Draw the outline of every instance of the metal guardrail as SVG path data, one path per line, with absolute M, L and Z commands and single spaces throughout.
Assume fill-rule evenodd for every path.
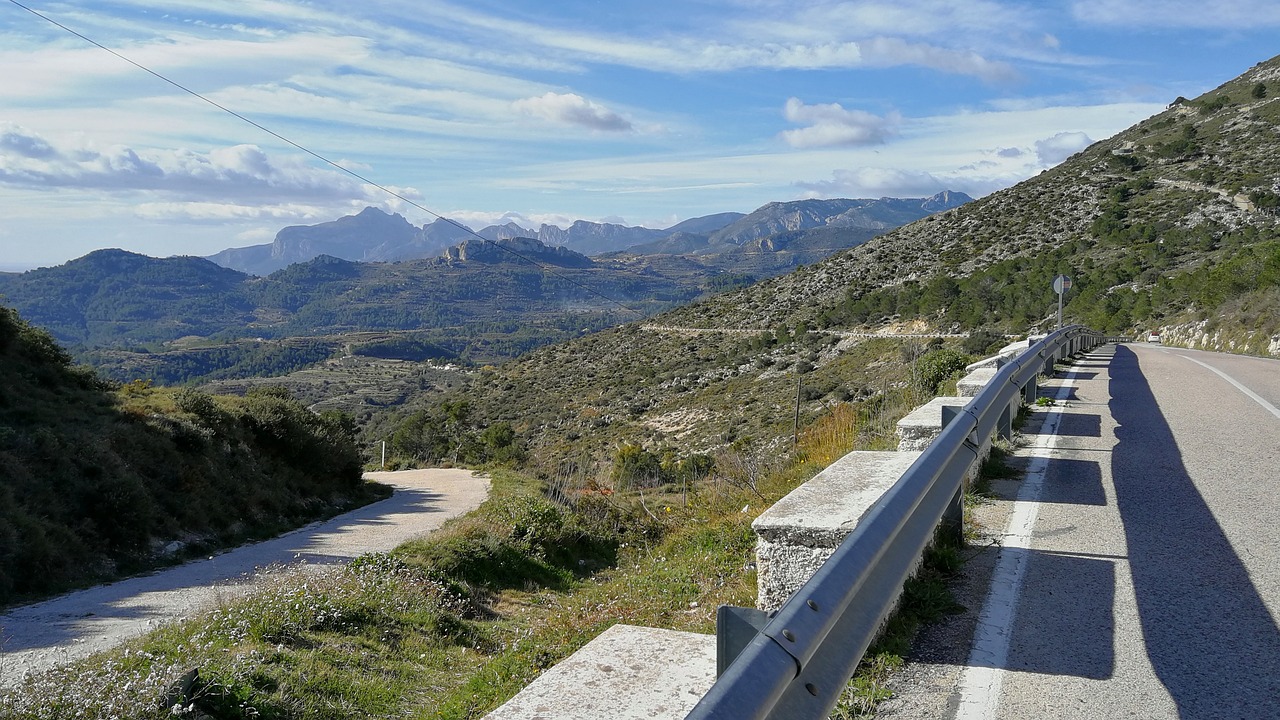
M 1054 332 L 999 369 L 989 384 L 948 422 L 940 434 L 890 490 L 877 501 L 824 565 L 764 624 L 689 715 L 686 720 L 739 720 L 826 719 L 895 603 L 903 584 L 918 564 L 939 523 L 958 507 L 964 475 L 978 456 L 981 444 L 998 430 L 1007 434 L 1010 408 L 1017 395 L 1033 402 L 1037 375 L 1052 371 L 1055 362 L 1103 343 L 1102 335 L 1081 326 L 1071 326 Z

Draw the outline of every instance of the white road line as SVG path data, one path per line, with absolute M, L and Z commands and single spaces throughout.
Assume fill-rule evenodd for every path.
M 1247 396 L 1252 399 L 1276 417 L 1280 419 L 1280 409 L 1270 403 L 1233 378 L 1222 371 L 1210 365 L 1185 355 L 1178 355 L 1181 357 L 1199 365 L 1211 371 L 1220 376 Z
M 1040 507 L 1039 499 L 1050 460 L 1058 441 L 1057 431 L 1062 417 L 1061 408 L 1050 411 L 1033 448 L 1033 456 L 1007 525 L 986 601 L 980 614 L 969 659 L 959 681 L 959 703 L 956 720 L 989 720 L 995 717 L 999 702 L 1020 590 L 1025 575 L 1032 535 Z M 1059 389 L 1056 399 L 1061 402 L 1067 398 L 1077 375 L 1072 371 Z M 1019 552 L 1005 552 L 1004 548 L 1015 548 Z

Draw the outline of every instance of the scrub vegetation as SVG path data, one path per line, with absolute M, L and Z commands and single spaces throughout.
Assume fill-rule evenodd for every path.
M 556 501 L 548 484 L 513 470 L 493 469 L 491 496 L 478 511 L 392 553 L 363 556 L 345 568 L 277 570 L 266 574 L 261 591 L 82 662 L 33 678 L 23 687 L 0 697 L 0 709 L 17 718 L 206 716 L 216 718 L 480 717 L 605 629 L 618 622 L 712 633 L 718 604 L 752 605 L 755 597 L 754 538 L 749 522 L 762 510 L 862 439 L 882 432 L 863 427 L 849 406 L 840 406 L 805 429 L 792 460 L 772 467 L 751 490 L 715 472 L 685 488 L 670 482 L 647 493 L 584 491 Z M 930 569 L 912 588 L 896 631 L 868 658 L 869 673 L 901 663 L 902 640 L 916 624 L 945 609 Z M 855 680 L 845 705 L 869 706 L 878 692 L 874 680 Z
M 77 366 L 46 332 L 27 323 L 9 309 L 0 307 L 0 468 L 0 606 L 141 571 L 254 538 L 270 536 L 385 495 L 384 489 L 361 480 L 361 459 L 354 443 L 354 423 L 340 414 L 314 414 L 278 390 L 263 389 L 243 397 L 217 397 L 192 389 L 162 389 L 143 382 L 120 385 L 105 381 L 89 368 Z
M 755 591 L 751 518 L 849 448 L 884 449 L 899 416 L 950 384 L 967 361 L 1016 335 L 1050 327 L 1057 307 L 1050 281 L 1061 272 L 1074 278 L 1064 318 L 1118 334 L 1192 326 L 1242 351 L 1263 352 L 1276 335 L 1280 286 L 1280 104 L 1269 89 L 1280 75 L 1280 60 L 1271 60 L 1199 99 L 1187 100 L 1013 188 L 900 228 L 818 264 L 629 325 L 603 314 L 590 327 L 555 326 L 567 343 L 520 345 L 525 354 L 501 365 L 467 366 L 446 382 L 407 374 L 385 400 L 358 399 L 361 444 L 387 441 L 395 464 L 490 464 L 494 493 L 480 510 L 424 540 L 332 570 L 299 569 L 268 574 L 263 592 L 43 677 L 0 699 L 15 717 L 364 717 L 477 718 L 614 622 L 710 632 L 717 603 L 751 604 Z M 262 383 L 235 399 L 133 383 L 114 387 L 75 365 L 48 337 L 7 312 L 0 320 L 0 356 L 8 383 L 0 389 L 0 459 L 7 483 L 0 490 L 0 563 L 36 562 L 4 577 L 12 598 L 154 563 L 162 541 L 223 542 L 357 501 L 361 494 L 351 418 L 314 414 Z M 942 544 L 905 592 L 904 611 L 869 657 L 838 712 L 849 718 L 873 707 L 916 625 L 956 609 L 942 582 L 959 564 L 956 548 Z M 413 269 L 395 267 L 384 296 L 314 306 L 337 326 L 380 313 Z M 364 348 L 371 361 L 405 354 L 435 362 L 435 336 L 391 334 Z M 367 271 L 326 260 L 278 277 L 302 293 L 317 276 Z M 385 329 L 405 330 L 441 309 L 402 302 Z M 858 337 L 866 334 L 970 332 L 968 339 Z M 262 511 L 245 515 L 217 502 L 242 495 Z M 115 508 L 130 520 L 120 531 L 104 521 L 101 508 Z M 652 297 L 642 314 L 693 296 Z M 264 359 L 289 366 L 316 347 Z

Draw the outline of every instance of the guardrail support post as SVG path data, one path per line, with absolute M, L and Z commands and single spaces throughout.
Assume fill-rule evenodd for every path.
M 955 494 L 948 503 L 939 524 L 939 531 L 959 543 L 963 543 L 964 531 L 963 496 L 966 483 L 962 481 Z M 941 410 L 941 425 L 944 429 L 961 414 L 962 408 L 943 406 Z
M 716 610 L 716 649 L 717 663 L 716 678 L 720 677 L 756 636 L 768 623 L 771 615 L 763 610 L 723 605 Z
M 1013 436 L 1013 416 L 1015 412 L 1014 405 L 1009 403 L 1002 411 L 998 422 L 996 430 L 999 437 L 1007 440 L 1011 440 Z

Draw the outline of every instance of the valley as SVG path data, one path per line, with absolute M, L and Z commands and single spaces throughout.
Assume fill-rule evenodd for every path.
M 484 466 L 492 471 L 492 495 L 478 510 L 436 533 L 355 563 L 321 588 L 295 575 L 274 594 L 236 602 L 46 681 L 66 708 L 85 701 L 75 677 L 120 686 L 126 703 L 163 690 L 184 663 L 198 662 L 210 712 L 306 717 L 340 706 L 346 714 L 400 715 L 427 708 L 443 717 L 478 717 L 609 625 L 620 621 L 707 632 L 718 603 L 749 605 L 755 589 L 752 517 L 847 450 L 887 448 L 902 413 L 949 387 L 965 364 L 1016 337 L 1043 332 L 1056 322 L 1055 275 L 1073 277 L 1063 316 L 1119 337 L 1159 332 L 1165 340 L 1268 356 L 1280 344 L 1280 59 L 1275 57 L 1197 99 L 1185 100 L 1005 190 L 868 235 L 838 227 L 784 228 L 707 247 L 745 217 L 718 216 L 703 227 L 588 257 L 606 231 L 581 228 L 580 251 L 519 237 L 453 243 L 440 258 L 357 261 L 323 253 L 257 277 L 198 258 L 159 259 L 103 250 L 64 265 L 0 279 L 7 308 L 0 356 L 22 387 L 0 394 L 0 466 L 23 486 L 0 497 L 0 508 L 76 559 L 108 530 L 93 488 L 111 487 L 109 508 L 155 507 L 133 536 L 112 539 L 114 554 L 73 565 L 31 553 L 45 586 L 13 588 L 16 599 L 58 590 L 45 571 L 58 568 L 64 587 L 154 561 L 153 548 L 184 530 L 163 521 L 192 487 L 206 498 L 246 497 L 263 524 L 306 521 L 377 493 L 353 478 L 385 440 L 393 467 Z M 344 468 L 339 477 L 287 477 L 278 492 L 236 484 L 208 468 L 277 469 L 290 459 Z M 875 650 L 871 674 L 902 662 L 900 643 Z M 93 425 L 70 419 L 85 414 L 30 404 L 31 398 L 92 408 Z M 114 381 L 77 366 L 55 340 L 72 344 Z M 61 498 L 70 505 L 57 524 L 34 509 Z M 151 502 L 134 503 L 152 474 L 164 479 Z M 17 701 L 39 716 L 39 684 Z M 50 464 L 70 495 L 40 481 Z M 234 528 L 237 509 L 219 506 L 221 525 Z M 15 558 L 22 543 L 10 532 L 0 537 Z

